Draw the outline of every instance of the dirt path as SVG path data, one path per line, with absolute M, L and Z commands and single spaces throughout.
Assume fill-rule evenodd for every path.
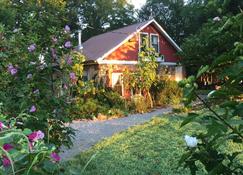
M 65 160 L 69 159 L 83 151 L 87 150 L 89 148 L 95 144 L 99 141 L 107 137 L 111 136 L 115 133 L 128 129 L 129 127 L 144 123 L 150 120 L 152 117 L 170 112 L 171 112 L 172 108 L 164 108 L 162 109 L 157 109 L 149 113 L 139 114 L 133 114 L 123 118 L 114 119 L 110 120 L 102 121 L 79 121 L 71 123 L 70 126 L 76 130 L 76 135 L 74 140 L 73 141 L 73 145 L 74 146 L 69 149 L 62 149 L 63 153 L 60 154 L 63 160 Z

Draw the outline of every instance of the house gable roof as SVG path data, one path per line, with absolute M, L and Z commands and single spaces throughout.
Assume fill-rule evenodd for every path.
M 161 33 L 170 43 L 177 51 L 181 51 L 180 47 L 175 43 L 172 39 L 158 23 L 153 19 L 151 20 L 131 25 L 112 31 L 102 34 L 93 37 L 83 43 L 83 52 L 89 61 L 100 61 L 110 54 L 134 36 L 134 35 L 142 30 L 149 25 L 153 23 L 154 25 Z

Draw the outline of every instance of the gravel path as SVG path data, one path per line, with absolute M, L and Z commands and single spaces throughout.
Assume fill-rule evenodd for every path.
M 172 108 L 164 108 L 162 109 L 157 109 L 149 113 L 139 114 L 133 114 L 123 118 L 114 119 L 110 120 L 102 121 L 77 121 L 70 124 L 70 126 L 76 130 L 76 135 L 74 140 L 73 141 L 73 145 L 74 146 L 69 149 L 62 149 L 63 152 L 60 155 L 63 160 L 67 160 L 80 153 L 81 152 L 86 150 L 95 144 L 99 141 L 107 137 L 111 136 L 115 133 L 125 130 L 132 126 L 145 123 L 145 122 L 149 121 L 152 117 L 170 112 L 171 112 Z

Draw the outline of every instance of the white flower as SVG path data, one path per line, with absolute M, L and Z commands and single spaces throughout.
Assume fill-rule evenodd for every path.
M 207 98 L 213 97 L 211 96 L 217 91 L 215 90 L 211 91 L 210 91 L 207 96 Z
M 185 135 L 184 139 L 185 139 L 187 146 L 192 148 L 197 146 L 198 141 L 196 137 L 192 137 L 187 135 Z
M 221 20 L 220 17 L 216 16 L 218 17 L 214 17 L 213 20 L 215 22 L 217 22 Z

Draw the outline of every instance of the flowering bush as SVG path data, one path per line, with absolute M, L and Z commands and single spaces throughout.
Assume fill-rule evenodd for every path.
M 0 146 L 1 150 L 0 157 L 0 174 L 14 174 L 18 175 L 23 174 L 49 174 L 58 173 L 59 169 L 60 156 L 56 153 L 56 149 L 54 145 L 49 145 L 45 144 L 44 139 L 46 137 L 48 138 L 49 136 L 44 134 L 41 130 L 36 131 L 32 131 L 26 128 L 18 129 L 20 124 L 21 126 L 24 123 L 18 122 L 19 118 L 23 119 L 24 118 L 29 118 L 28 114 L 22 114 L 14 118 L 10 118 L 0 113 L 0 141 L 1 139 Z
M 64 145 L 69 146 L 71 143 L 71 136 L 73 132 L 71 128 L 65 127 L 64 123 L 70 121 L 69 110 L 76 87 L 81 75 L 80 72 L 75 71 L 78 64 L 84 61 L 84 57 L 82 55 L 75 51 L 72 45 L 70 33 L 70 29 L 67 25 L 64 29 L 49 28 L 49 33 L 45 34 L 45 39 L 37 32 L 27 32 L 20 29 L 14 32 L 4 29 L 4 27 L 0 25 L 0 35 L 1 39 L 0 48 L 1 52 L 0 57 L 1 62 L 0 67 L 0 102 L 2 102 L 4 107 L 3 113 L 8 114 L 8 116 L 15 117 L 21 113 L 28 113 L 29 115 L 23 123 L 22 128 L 29 128 L 33 130 L 40 130 L 48 136 L 48 142 L 57 144 L 56 146 Z
M 191 174 L 195 174 L 202 165 L 209 174 L 216 174 L 225 175 L 234 174 L 236 175 L 243 174 L 242 149 L 243 151 L 243 100 L 242 96 L 243 92 L 242 88 L 243 62 L 242 55 L 243 57 L 243 40 L 242 35 L 238 38 L 240 42 L 235 43 L 234 48 L 216 58 L 210 66 L 203 66 L 198 72 L 197 76 L 192 76 L 180 82 L 180 84 L 184 89 L 184 98 L 183 98 L 185 105 L 189 105 L 196 97 L 200 99 L 207 109 L 201 113 L 189 113 L 186 119 L 182 123 L 183 126 L 191 122 L 197 122 L 206 129 L 206 133 L 202 131 L 194 137 L 190 137 L 186 136 L 185 139 L 188 147 L 186 152 L 181 158 L 180 163 L 191 169 Z M 209 73 L 211 72 L 218 72 L 217 78 L 219 79 L 222 84 L 221 87 L 208 94 L 209 101 L 212 97 L 214 100 L 214 104 L 210 104 L 202 99 L 199 95 L 196 94 L 196 90 L 198 86 L 195 81 L 205 73 Z M 243 13 L 229 18 L 224 25 L 215 32 L 220 35 L 226 32 L 230 29 L 239 30 L 241 34 L 243 33 L 242 29 L 243 19 Z M 231 150 L 223 150 L 222 146 L 233 145 L 239 148 L 233 151 Z

